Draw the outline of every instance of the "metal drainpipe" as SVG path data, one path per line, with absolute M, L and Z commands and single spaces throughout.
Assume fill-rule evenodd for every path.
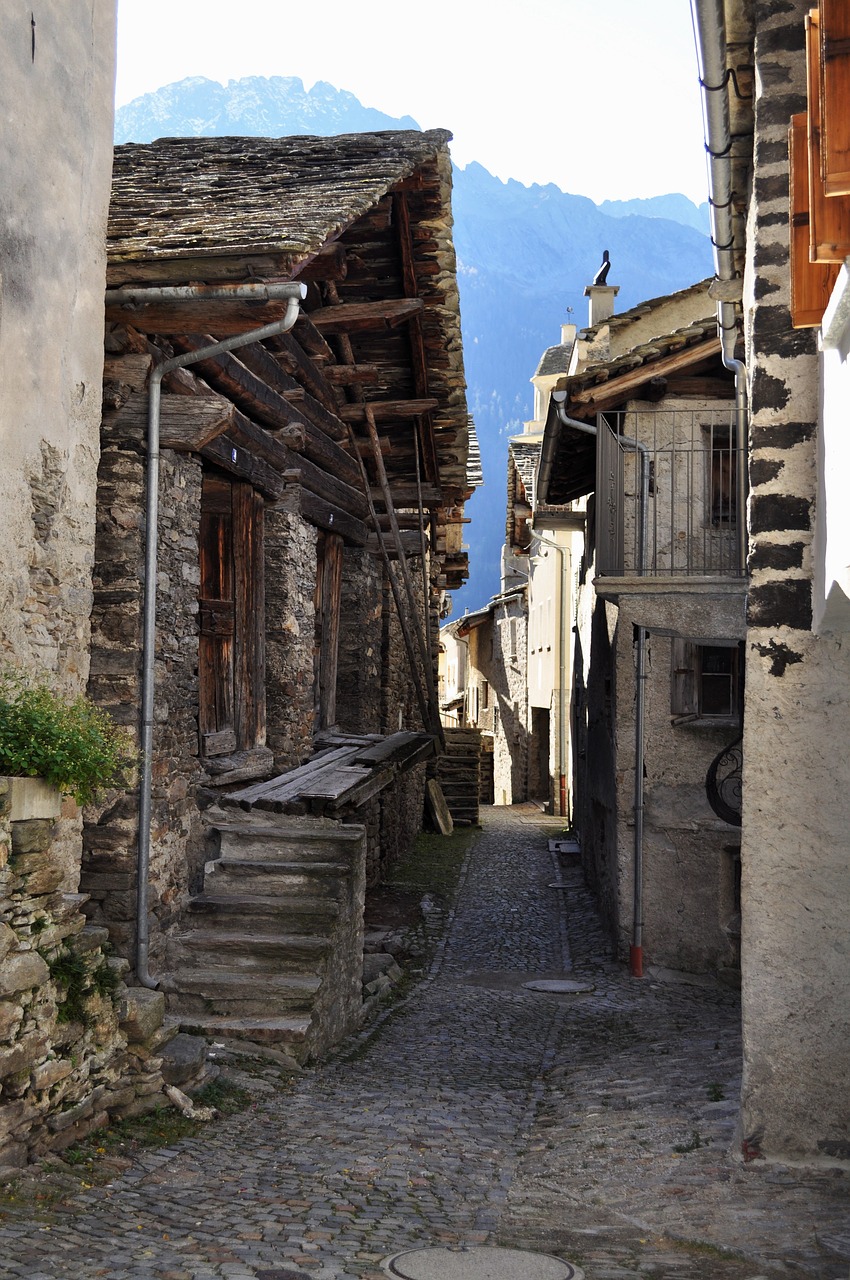
M 140 784 L 136 930 L 136 983 L 154 989 L 158 982 L 149 973 L 148 883 L 150 864 L 154 706 L 158 520 L 161 385 L 163 377 L 171 371 L 289 330 L 297 320 L 300 302 L 306 295 L 306 286 L 301 283 L 275 286 L 230 286 L 224 292 L 207 286 L 106 291 L 107 304 L 132 303 L 218 297 L 288 301 L 284 319 L 197 350 L 166 359 L 152 368 L 149 382 L 146 495 L 145 580 L 143 626 L 142 701 L 141 737 L 142 763 Z
M 636 656 L 634 806 L 633 877 L 633 914 L 632 941 L 630 947 L 630 973 L 636 977 L 643 977 L 642 925 L 643 843 L 645 797 L 644 774 L 646 654 L 647 629 L 638 625 L 635 629 Z M 638 572 L 641 577 L 646 575 L 648 537 L 649 456 L 647 447 L 632 437 L 617 434 L 618 441 L 626 447 L 634 449 L 640 457 L 640 486 L 638 540 Z M 566 392 L 560 391 L 553 393 L 559 419 L 562 424 L 594 436 L 599 433 L 596 427 L 568 417 L 564 408 Z
M 746 538 L 745 507 L 748 441 L 746 367 L 734 354 L 737 332 L 737 314 L 731 295 L 724 298 L 722 285 L 736 280 L 732 207 L 731 133 L 727 89 L 725 14 L 723 0 L 690 0 L 703 104 L 705 147 L 708 159 L 709 200 L 717 282 L 721 284 L 715 291 L 723 365 L 735 375 L 736 407 L 736 477 L 739 509 L 737 514 L 739 570 L 743 575 L 746 570 Z

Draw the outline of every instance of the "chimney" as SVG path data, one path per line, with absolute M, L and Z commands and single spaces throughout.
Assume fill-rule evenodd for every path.
M 599 285 L 585 286 L 584 294 L 589 300 L 589 315 L 588 326 L 592 327 L 610 318 L 614 312 L 614 301 L 619 291 L 619 286 Z
M 561 345 L 566 346 L 572 345 L 576 336 L 577 328 L 575 324 L 571 323 L 565 323 L 561 325 Z

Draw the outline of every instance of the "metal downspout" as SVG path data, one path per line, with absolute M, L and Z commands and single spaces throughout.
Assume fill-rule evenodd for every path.
M 702 92 L 705 144 L 708 162 L 709 200 L 717 285 L 713 291 L 717 301 L 718 327 L 724 366 L 735 375 L 736 409 L 736 474 L 738 501 L 737 523 L 739 569 L 742 575 L 746 572 L 746 542 L 745 501 L 747 481 L 747 452 L 748 442 L 746 365 L 734 356 L 737 334 L 737 315 L 733 297 L 737 290 L 724 290 L 722 285 L 737 280 L 734 257 L 733 197 L 731 155 L 732 139 L 727 95 L 726 36 L 723 0 L 691 0 L 692 18 Z
M 645 698 L 647 629 L 642 626 L 635 626 L 636 656 L 634 806 L 633 877 L 633 908 L 632 941 L 630 947 L 630 973 L 636 977 L 643 977 L 642 922 L 644 799 Z M 640 458 L 640 487 L 637 562 L 639 576 L 645 576 L 647 568 L 649 476 L 650 472 L 649 453 L 647 447 L 632 437 L 617 434 L 617 442 L 636 451 Z M 594 436 L 598 436 L 598 427 L 568 417 L 564 408 L 566 392 L 553 392 L 559 420 L 562 424 Z
M 149 973 L 148 883 L 150 864 L 155 673 L 156 602 L 158 563 L 158 531 L 161 385 L 165 375 L 174 370 L 289 330 L 297 320 L 300 302 L 307 293 L 303 283 L 277 286 L 261 286 L 269 299 L 286 299 L 287 307 L 284 319 L 192 352 L 166 359 L 152 368 L 149 381 L 146 495 L 145 577 L 143 634 L 141 742 L 142 762 L 140 784 L 136 928 L 136 983 L 154 989 L 158 982 Z M 216 297 L 258 299 L 258 286 L 234 286 L 223 293 L 201 286 L 194 288 L 161 288 L 107 291 L 107 303 L 154 301 Z

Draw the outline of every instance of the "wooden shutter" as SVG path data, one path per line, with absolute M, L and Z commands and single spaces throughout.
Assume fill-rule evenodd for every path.
M 624 565 L 624 469 L 623 452 L 615 433 L 601 413 L 597 418 L 597 459 L 596 546 L 598 573 L 622 577 Z
M 220 473 L 207 471 L 203 478 L 199 541 L 200 553 L 199 728 L 203 756 L 223 755 L 265 744 L 264 586 L 263 573 L 263 500 L 250 485 Z
M 819 0 L 821 111 L 821 157 L 824 189 L 827 196 L 850 195 L 850 6 L 846 0 Z
M 319 730 L 333 726 L 336 722 L 336 703 L 343 549 L 343 539 L 338 535 L 326 533 L 320 535 L 318 548 L 316 598 L 315 728 Z
M 812 263 L 809 259 L 809 185 L 807 131 L 807 117 L 805 113 L 792 116 L 789 131 L 791 316 L 793 327 L 819 327 L 840 268 L 837 263 Z
M 697 645 L 680 637 L 674 637 L 671 644 L 671 714 L 677 717 L 694 717 L 698 715 L 699 708 L 697 683 L 698 665 Z
M 850 201 L 828 197 L 825 191 L 823 175 L 820 55 L 820 31 L 818 10 L 814 9 L 806 17 L 808 110 L 809 243 L 809 255 L 812 262 L 842 263 L 850 253 Z

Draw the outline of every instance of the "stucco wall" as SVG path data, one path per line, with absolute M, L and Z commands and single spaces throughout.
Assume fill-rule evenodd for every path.
M 56 674 L 60 686 L 78 692 L 86 678 L 91 561 L 101 388 L 106 216 L 111 178 L 115 7 L 113 0 L 47 0 L 34 4 L 11 0 L 4 6 L 3 75 L 0 79 L 0 170 L 0 270 L 0 445 L 3 457 L 0 484 L 3 537 L 0 546 L 0 649 L 27 668 Z
M 742 1124 L 750 1149 L 771 1156 L 850 1158 L 850 966 L 847 953 L 850 862 L 847 855 L 850 784 L 850 648 L 839 638 L 812 635 L 811 538 L 816 487 L 817 363 L 815 333 L 791 330 L 789 318 L 787 128 L 790 113 L 805 110 L 804 17 L 809 4 L 796 0 L 783 5 L 756 4 L 756 166 L 751 228 L 747 346 L 751 400 L 750 524 L 752 541 L 744 753 L 743 902 L 743 996 L 745 1053 Z

